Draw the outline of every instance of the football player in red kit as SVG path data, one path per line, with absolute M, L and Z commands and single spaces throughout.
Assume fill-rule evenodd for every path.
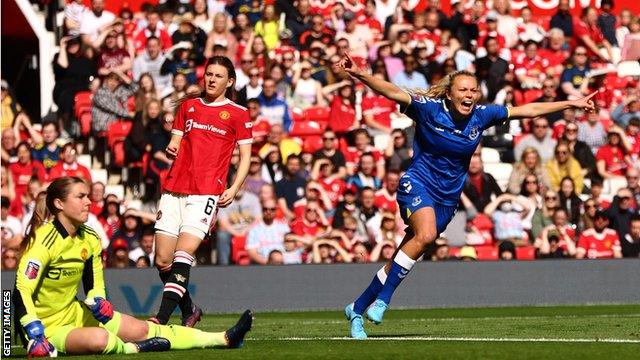
M 204 81 L 205 90 L 201 93 L 184 99 L 177 109 L 170 142 L 166 149 L 167 156 L 175 159 L 167 176 L 160 201 L 156 224 L 156 255 L 155 262 L 164 285 L 162 301 L 156 317 L 149 320 L 165 325 L 178 304 L 182 312 L 182 324 L 191 327 L 200 319 L 202 312 L 190 299 L 188 288 L 190 269 L 194 260 L 194 254 L 215 220 L 216 209 L 230 204 L 247 176 L 250 163 L 252 136 L 252 123 L 246 108 L 238 105 L 229 99 L 235 85 L 236 75 L 232 62 L 227 57 L 215 56 L 208 60 L 205 68 Z M 235 181 L 227 188 L 226 180 L 232 154 L 237 144 L 240 152 L 240 160 Z

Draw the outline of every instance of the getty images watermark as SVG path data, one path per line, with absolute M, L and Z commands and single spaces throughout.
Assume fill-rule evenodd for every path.
M 2 353 L 3 357 L 7 357 L 11 355 L 11 349 L 12 351 L 11 342 L 11 315 L 11 290 L 3 290 L 2 311 L 2 336 L 3 334 Z

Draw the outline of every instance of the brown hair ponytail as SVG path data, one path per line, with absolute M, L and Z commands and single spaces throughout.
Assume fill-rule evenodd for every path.
M 50 217 L 50 213 L 47 207 L 46 199 L 47 197 L 47 191 L 42 191 L 35 197 L 35 205 L 32 216 L 27 226 L 25 235 L 19 246 L 18 252 L 22 253 L 33 244 L 33 240 L 35 239 L 35 233 L 38 228 L 48 221 Z

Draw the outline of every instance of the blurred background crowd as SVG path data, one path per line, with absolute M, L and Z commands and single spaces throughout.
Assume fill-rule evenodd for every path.
M 375 262 L 389 259 L 405 234 L 395 198 L 401 175 L 411 163 L 413 128 L 394 103 L 351 80 L 335 66 L 347 51 L 363 68 L 406 89 L 427 88 L 453 70 L 473 70 L 480 80 L 482 102 L 509 106 L 577 98 L 598 90 L 595 113 L 568 110 L 533 119 L 512 120 L 483 134 L 482 145 L 473 156 L 459 209 L 449 227 L 424 257 L 424 261 L 566 258 L 603 258 L 638 257 L 640 253 L 640 63 L 640 17 L 608 0 L 602 0 L 599 8 L 585 7 L 578 16 L 571 13 L 569 0 L 561 0 L 554 16 L 537 16 L 527 7 L 512 9 L 509 0 L 453 0 L 445 13 L 439 0 L 275 0 L 166 0 L 132 9 L 123 4 L 118 13 L 105 10 L 105 0 L 66 2 L 58 51 L 52 63 L 55 76 L 53 98 L 58 111 L 45 119 L 36 118 L 17 103 L 8 82 L 2 80 L 2 164 L 1 183 L 2 269 L 15 268 L 17 252 L 40 191 L 56 177 L 71 175 L 83 177 L 91 184 L 91 225 L 101 235 L 106 267 L 153 267 L 153 226 L 162 184 L 172 161 L 164 155 L 174 117 L 175 101 L 189 93 L 200 92 L 206 58 L 217 54 L 229 57 L 236 64 L 235 102 L 247 107 L 253 123 L 254 144 L 249 176 L 232 205 L 219 211 L 217 224 L 198 251 L 197 263 L 222 265 Z M 236 152 L 231 162 L 230 181 L 239 159 Z

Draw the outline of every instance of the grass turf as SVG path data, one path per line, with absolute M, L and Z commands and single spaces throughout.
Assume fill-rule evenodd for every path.
M 342 338 L 348 335 L 348 325 L 341 311 L 322 312 L 272 313 L 256 313 L 253 330 L 249 334 L 242 350 L 214 350 L 210 349 L 134 355 L 134 359 L 203 359 L 207 358 L 226 359 L 298 359 L 302 358 L 343 359 L 347 358 L 378 359 L 428 358 L 433 359 L 545 359 L 558 358 L 603 359 L 637 359 L 640 353 L 640 305 L 608 305 L 604 306 L 523 307 L 457 309 L 399 310 L 390 309 L 385 315 L 384 323 L 378 326 L 368 322 L 365 326 L 372 341 L 355 341 Z M 232 325 L 237 319 L 237 315 L 212 315 L 205 317 L 197 327 L 206 331 L 219 331 Z M 635 343 L 620 343 L 604 342 L 612 340 L 631 340 Z M 25 354 L 23 349 L 14 349 L 14 355 Z M 86 356 L 72 359 L 87 359 L 96 357 Z

